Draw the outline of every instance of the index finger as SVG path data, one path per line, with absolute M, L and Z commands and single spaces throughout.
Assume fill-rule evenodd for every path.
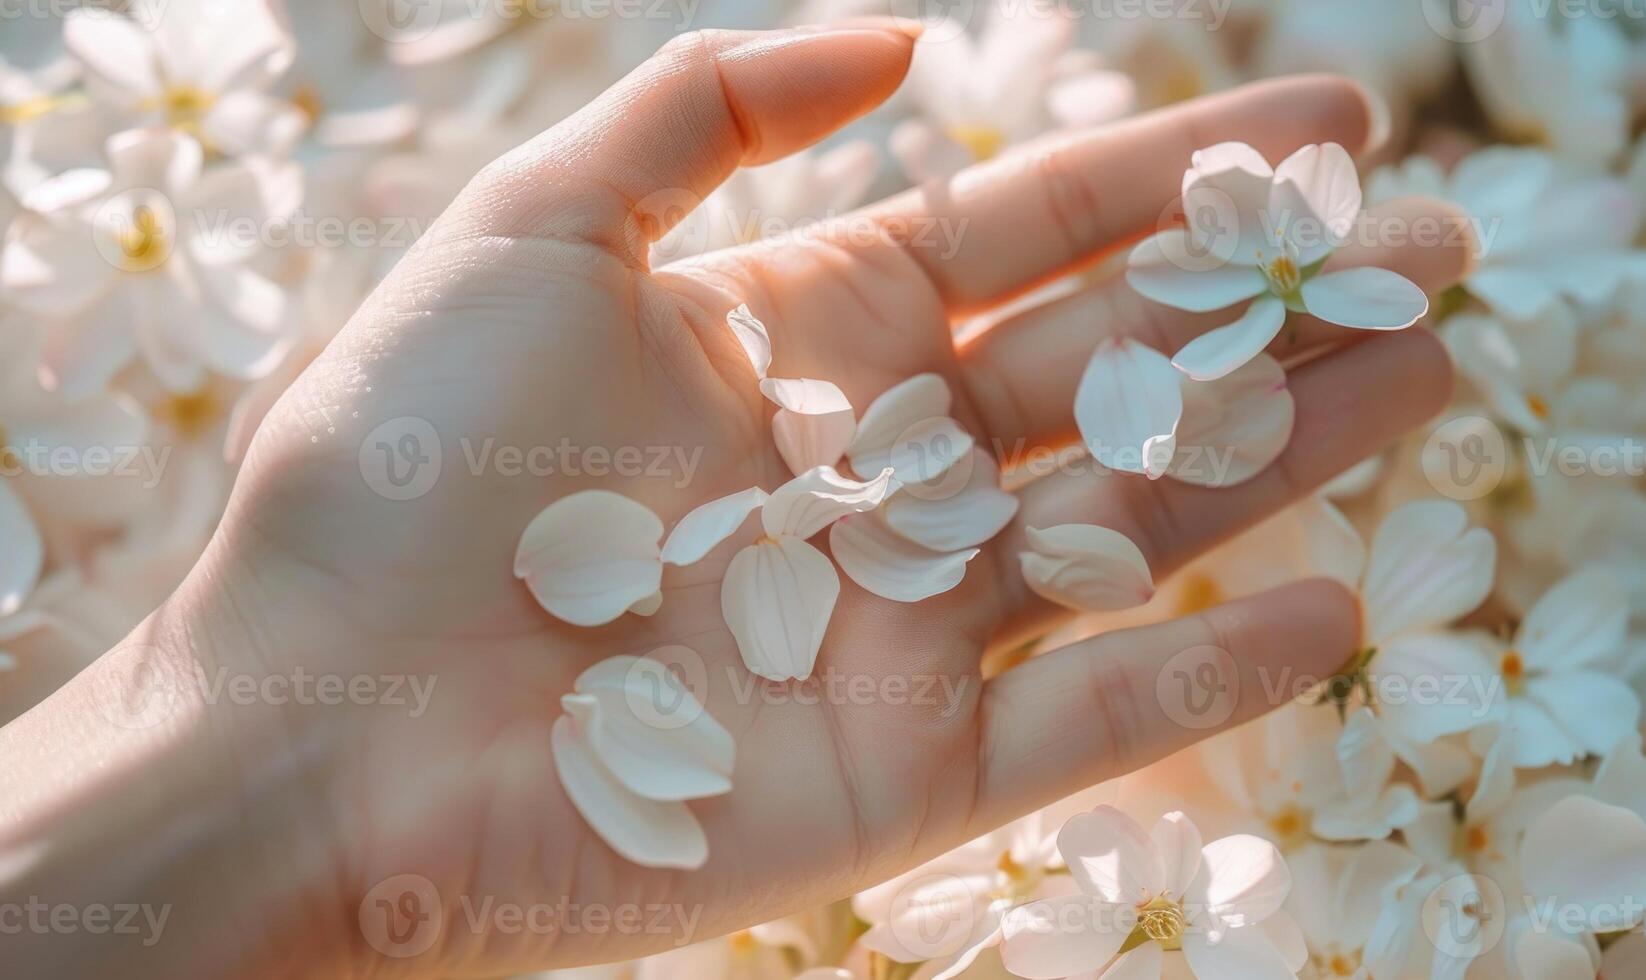
M 1195 150 L 1232 139 L 1248 142 L 1269 159 L 1280 159 L 1307 143 L 1337 142 L 1353 152 L 1363 152 L 1382 140 L 1381 103 L 1358 84 L 1339 76 L 1305 75 L 1255 83 L 1107 126 L 1028 146 L 965 171 L 950 180 L 923 185 L 868 208 L 866 213 L 922 267 L 954 315 L 964 315 L 1000 302 L 1157 229 L 1162 216 L 1181 193 L 1181 178 Z M 889 247 L 879 240 L 865 248 Z

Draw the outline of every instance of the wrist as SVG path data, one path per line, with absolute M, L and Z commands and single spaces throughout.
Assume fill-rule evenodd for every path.
M 351 937 L 339 934 L 350 919 L 329 912 L 326 822 L 315 819 L 330 767 L 330 732 L 315 730 L 298 743 L 279 705 L 223 696 L 237 677 L 255 678 L 262 660 L 211 603 L 186 586 L 123 641 L 39 707 L 0 731 L 0 798 L 8 802 L 0 824 L 0 926 L 7 933 L 8 963 L 77 975 L 97 975 L 117 963 L 121 976 L 235 976 L 309 972 L 343 956 Z

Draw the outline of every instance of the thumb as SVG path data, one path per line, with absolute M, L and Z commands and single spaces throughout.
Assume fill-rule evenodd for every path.
M 584 241 L 599 245 L 641 267 L 649 244 L 662 236 L 739 166 L 773 161 L 808 146 L 878 105 L 895 90 L 908 69 L 919 24 L 888 18 L 770 32 L 706 31 L 679 36 L 588 106 L 486 168 L 465 192 L 464 215 L 482 234 Z

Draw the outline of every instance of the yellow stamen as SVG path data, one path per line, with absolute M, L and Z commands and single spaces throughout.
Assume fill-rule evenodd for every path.
M 1550 407 L 1546 400 L 1535 394 L 1529 394 L 1526 398 L 1527 407 L 1538 420 L 1548 420 L 1551 413 Z
M 155 411 L 156 417 L 169 425 L 186 438 L 196 438 L 207 434 L 222 417 L 221 405 L 216 395 L 209 389 L 202 389 L 193 393 L 172 396 L 160 404 Z
M 1158 896 L 1139 909 L 1138 928 L 1146 936 L 1168 950 L 1181 950 L 1181 941 L 1185 927 L 1185 918 L 1182 906 L 1165 896 Z
M 169 243 L 159 219 L 151 208 L 146 205 L 140 205 L 134 211 L 131 226 L 120 230 L 117 234 L 117 244 L 123 257 L 122 266 L 127 271 L 139 272 L 152 270 L 166 261 L 169 254 Z
M 1524 689 L 1525 681 L 1525 665 L 1522 657 L 1516 650 L 1510 649 L 1502 657 L 1500 668 L 1506 687 L 1511 694 L 1518 694 Z
M 998 154 L 1007 142 L 1005 134 L 996 127 L 984 125 L 963 124 L 949 127 L 944 131 L 948 137 L 969 151 L 976 161 L 988 160 Z

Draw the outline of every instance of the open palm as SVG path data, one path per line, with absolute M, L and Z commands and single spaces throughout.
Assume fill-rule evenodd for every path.
M 1113 278 L 996 323 L 957 345 L 951 326 L 1154 230 L 1195 147 L 1240 138 L 1275 157 L 1311 141 L 1365 146 L 1371 114 L 1360 90 L 1338 79 L 1302 78 L 1261 85 L 1016 153 L 837 221 L 800 241 L 771 241 L 651 270 L 647 245 L 738 165 L 770 161 L 806 146 L 878 103 L 898 85 L 915 42 L 900 29 L 872 23 L 835 30 L 685 36 L 579 114 L 486 169 L 278 405 L 257 435 L 219 535 L 179 600 L 219 620 L 257 671 L 415 678 L 434 685 L 425 705 L 287 706 L 290 757 L 323 757 L 308 782 L 309 834 L 301 855 L 303 920 L 354 931 L 357 908 L 431 885 L 444 923 L 435 932 L 406 932 L 342 939 L 364 972 L 468 977 L 625 958 L 681 942 L 678 934 L 497 930 L 473 917 L 482 904 L 675 905 L 701 911 L 698 940 L 848 894 L 1030 810 L 1211 734 L 1176 724 L 1155 694 L 1158 666 L 1178 650 L 1216 644 L 1248 673 L 1270 665 L 1321 674 L 1349 657 L 1359 632 L 1353 597 L 1330 583 L 1304 583 L 1148 629 L 1113 634 L 1043 656 L 985 682 L 980 667 L 989 646 L 1045 630 L 1058 612 L 1026 589 L 1017 570 L 1025 527 L 1096 522 L 1137 540 L 1157 576 L 1297 498 L 1440 408 L 1449 393 L 1445 354 L 1421 331 L 1372 339 L 1310 360 L 1290 378 L 1300 417 L 1292 446 L 1271 470 L 1238 488 L 1211 490 L 1077 469 L 1041 475 L 1021 490 L 1022 509 L 951 592 L 913 605 L 883 601 L 845 580 L 811 683 L 775 684 L 749 676 L 720 612 L 720 577 L 751 527 L 694 566 L 666 572 L 660 612 L 583 630 L 550 618 L 511 573 L 520 532 L 545 505 L 582 489 L 611 488 L 650 506 L 668 526 L 700 503 L 753 485 L 772 489 L 790 476 L 770 437 L 770 410 L 724 316 L 746 302 L 772 331 L 774 376 L 833 380 L 859 410 L 897 381 L 937 371 L 955 392 L 954 416 L 993 453 L 1066 442 L 1080 369 L 1101 338 L 1126 334 L 1169 351 L 1221 319 L 1151 307 Z M 696 873 L 648 869 L 626 862 L 591 832 L 558 785 L 548 733 L 577 674 L 598 660 L 684 645 L 689 676 L 738 745 L 733 792 L 691 804 L 710 838 L 710 862 Z M 1394 267 L 1432 291 L 1452 283 L 1468 261 L 1460 248 L 1354 246 L 1336 260 Z M 1251 682 L 1226 725 L 1275 708 Z M 1305 323 L 1287 354 L 1319 349 L 1334 333 Z M 1394 214 L 1435 214 L 1439 204 L 1403 201 Z

